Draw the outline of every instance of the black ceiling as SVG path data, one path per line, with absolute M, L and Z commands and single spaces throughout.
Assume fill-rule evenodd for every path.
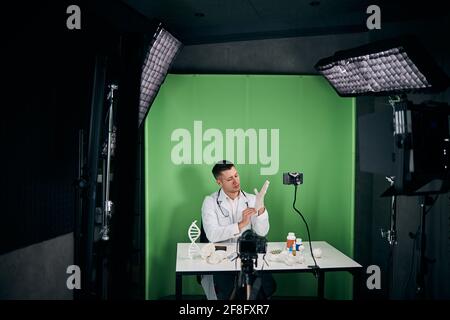
M 369 16 L 366 12 L 368 6 L 372 4 L 380 5 L 382 26 L 386 24 L 413 20 L 426 22 L 447 14 L 444 1 L 427 1 L 426 5 L 409 1 L 328 0 L 121 0 L 129 7 L 135 10 L 150 20 L 156 19 L 162 22 L 170 32 L 174 34 L 185 44 L 209 43 L 282 37 L 333 34 L 367 31 L 366 20 Z

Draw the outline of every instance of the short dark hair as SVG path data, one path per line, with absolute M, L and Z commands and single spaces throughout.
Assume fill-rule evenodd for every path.
M 230 170 L 235 165 L 231 162 L 226 160 L 222 160 L 218 162 L 217 162 L 212 169 L 212 174 L 214 175 L 215 179 L 219 179 L 218 178 L 223 171 Z

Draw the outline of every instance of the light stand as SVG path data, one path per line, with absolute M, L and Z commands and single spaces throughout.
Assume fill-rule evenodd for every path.
M 390 228 L 387 232 L 381 229 L 381 237 L 386 238 L 390 246 L 389 251 L 388 272 L 388 292 L 391 292 L 391 287 L 393 283 L 393 266 L 394 250 L 394 246 L 397 245 L 397 230 L 396 226 L 397 214 L 397 195 L 394 193 L 391 198 L 391 209 L 390 224 Z M 390 183 L 390 187 L 393 188 L 394 184 L 395 184 L 394 177 L 386 177 L 386 180 Z
M 397 244 L 397 240 L 396 219 L 397 211 L 396 209 L 397 195 L 393 194 L 391 198 L 391 211 L 390 228 L 388 231 L 384 231 L 384 229 L 381 229 L 381 234 L 382 238 L 386 238 L 388 242 L 391 247 Z M 386 179 L 390 182 L 391 188 L 394 184 L 394 177 L 386 177 Z
M 108 132 L 106 144 L 104 146 L 102 152 L 103 158 L 102 186 L 103 198 L 103 207 L 101 211 L 102 215 L 102 223 L 100 231 L 101 241 L 97 244 L 98 264 L 97 268 L 100 285 L 99 290 L 101 294 L 101 298 L 104 300 L 108 299 L 109 275 L 109 263 L 110 247 L 109 243 L 110 221 L 112 215 L 113 203 L 110 199 L 111 165 L 111 159 L 115 151 L 115 139 L 114 116 L 114 91 L 118 89 L 118 85 L 112 84 L 108 86 L 110 90 L 107 97 L 110 103 L 107 115 L 108 123 Z
M 428 195 L 423 195 L 422 199 L 422 203 L 420 204 L 421 210 L 421 215 L 420 244 L 420 250 L 419 271 L 416 277 L 416 293 L 417 297 L 421 299 L 425 299 L 427 293 L 426 289 L 425 278 L 428 272 L 428 263 L 434 263 L 436 259 L 431 259 L 426 256 L 426 222 L 427 206 L 432 206 L 437 199 L 437 195 L 434 200 Z
M 118 89 L 118 86 L 114 84 L 108 86 L 110 90 L 108 97 L 109 102 L 110 100 L 110 105 L 108 113 L 108 133 L 106 153 L 106 164 L 104 167 L 105 169 L 103 173 L 104 181 L 104 187 L 105 193 L 102 220 L 102 227 L 100 232 L 103 241 L 109 241 L 109 232 L 110 230 L 109 223 L 112 213 L 113 202 L 110 199 L 110 191 L 111 169 L 111 162 L 112 148 L 114 147 L 112 143 L 113 139 L 113 117 L 114 95 L 114 91 Z
M 414 235 L 410 233 L 410 237 L 414 238 L 420 236 L 420 252 L 419 269 L 416 278 L 416 298 L 423 299 L 427 298 L 426 282 L 425 279 L 428 273 L 428 269 L 429 263 L 433 263 L 437 260 L 426 257 L 426 252 L 427 241 L 426 232 L 426 216 L 429 211 L 436 201 L 440 193 L 448 192 L 448 186 L 446 181 L 448 173 L 447 173 L 443 180 L 442 185 L 440 190 L 416 192 L 413 194 L 408 194 L 408 196 L 415 195 L 420 195 L 422 198 L 420 206 L 421 210 L 421 220 L 420 231 Z M 392 199 L 391 229 L 386 232 L 382 232 L 382 236 L 386 236 L 391 247 L 390 254 L 392 258 L 392 251 L 397 243 L 396 230 L 396 202 L 395 198 L 398 194 L 391 188 L 389 192 L 394 192 Z M 430 196 L 433 194 L 437 194 L 434 199 Z M 389 264 L 389 268 L 393 267 Z M 392 277 L 391 273 L 389 276 Z

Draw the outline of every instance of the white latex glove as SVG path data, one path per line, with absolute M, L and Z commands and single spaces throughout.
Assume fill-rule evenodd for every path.
M 262 208 L 264 207 L 264 197 L 266 193 L 270 182 L 267 180 L 266 180 L 261 189 L 259 193 L 255 187 L 254 191 L 256 196 L 255 205 L 255 210 L 257 211 Z

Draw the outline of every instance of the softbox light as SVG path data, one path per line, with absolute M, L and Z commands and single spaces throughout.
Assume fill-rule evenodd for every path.
M 145 118 L 151 105 L 153 102 L 176 56 L 182 47 L 182 43 L 172 35 L 159 24 L 149 47 L 145 57 L 141 77 L 140 98 L 138 126 L 140 126 Z
M 332 56 L 320 60 L 315 67 L 329 82 L 340 96 L 347 97 L 361 95 L 385 95 L 418 92 L 436 92 L 446 89 L 449 84 L 449 77 L 437 66 L 432 58 L 413 36 L 404 37 L 380 41 L 343 51 L 338 51 Z

